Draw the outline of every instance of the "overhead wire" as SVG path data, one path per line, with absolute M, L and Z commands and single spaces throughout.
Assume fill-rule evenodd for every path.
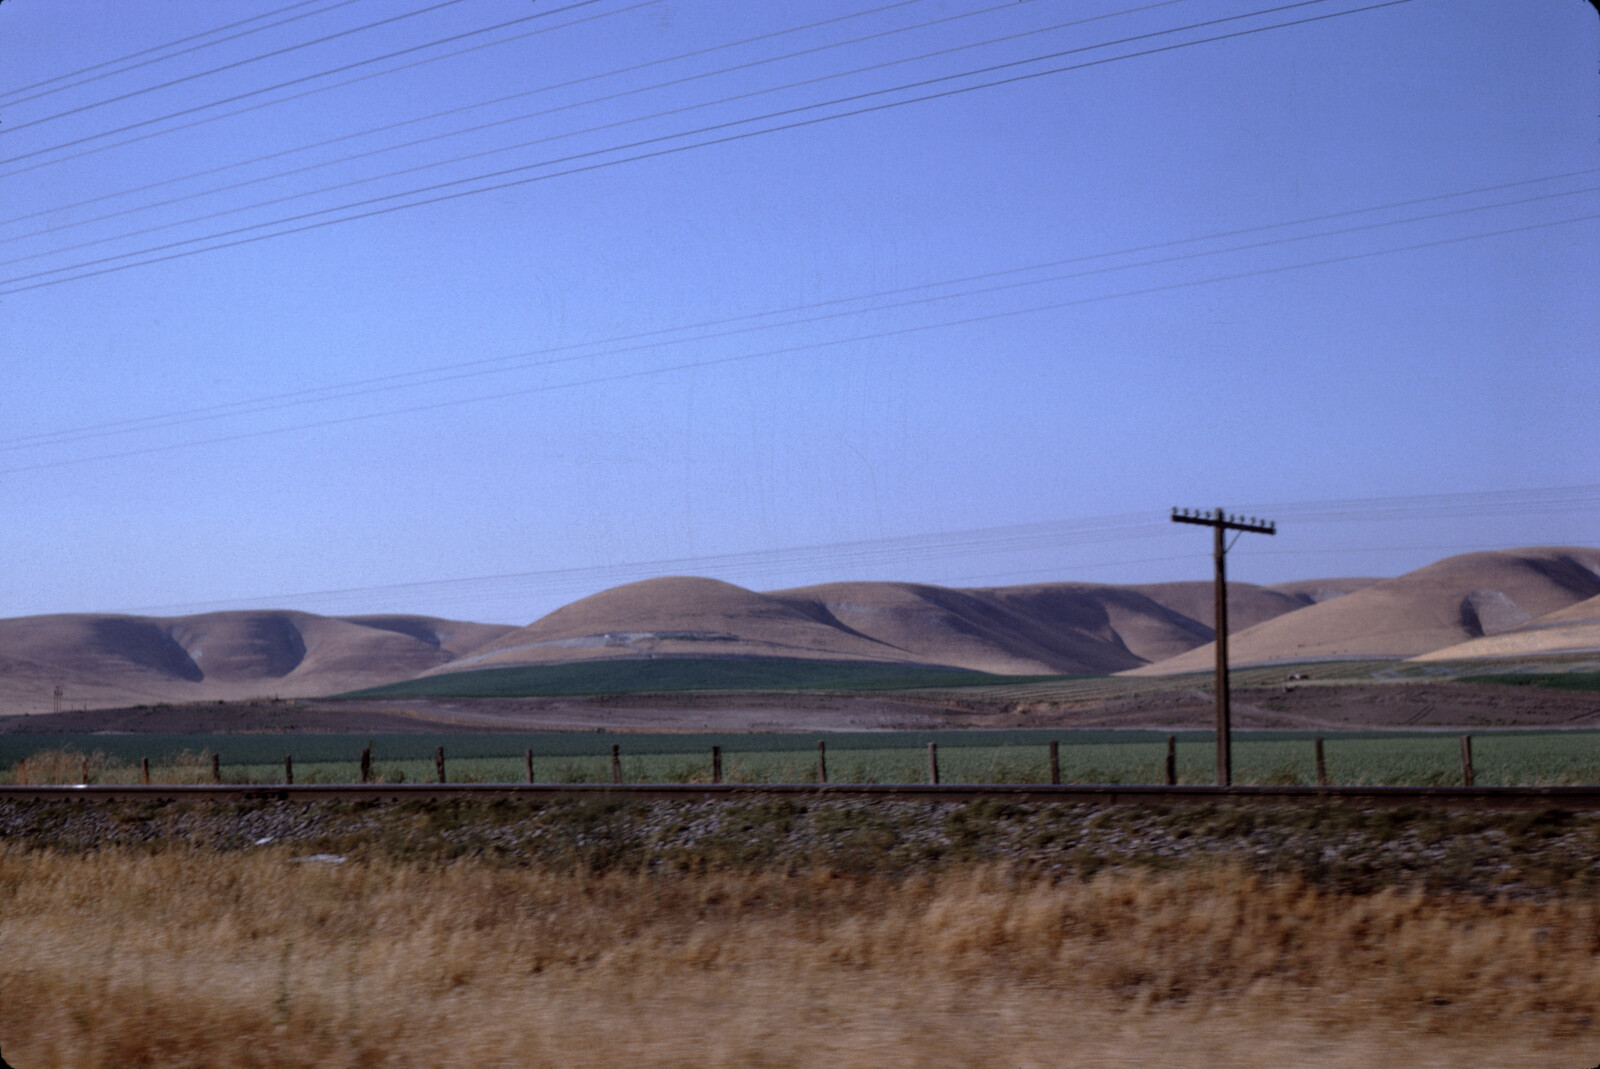
M 712 78 L 1013 8 L 1015 0 L 1003 3 L 663 81 L 379 147 L 191 193 L 2 238 L 0 244 L 20 241 L 252 186 L 486 130 Z M 432 161 L 421 165 L 352 180 L 34 254 L 31 258 L 53 255 L 216 218 L 532 146 L 861 74 L 1169 5 L 1186 0 L 1161 1 L 825 75 L 507 145 Z M 599 73 L 381 127 L 380 131 L 572 86 L 692 56 L 697 56 L 880 11 L 923 0 L 903 0 L 895 4 L 728 43 L 611 72 Z M 0 225 L 66 210 L 57 208 L 36 211 Z M 317 143 L 317 148 L 372 132 L 364 131 Z M 140 189 L 189 180 L 187 176 L 150 184 Z M 306 150 L 298 147 L 273 156 Z M 124 195 L 116 192 L 95 200 Z
M 438 598 L 475 586 L 494 585 L 496 597 L 526 596 L 505 590 L 508 583 L 541 583 L 541 594 L 551 594 L 671 574 L 696 574 L 716 577 L 774 569 L 892 566 L 1009 552 L 1111 544 L 1177 534 L 1165 514 L 1137 512 L 877 538 L 797 545 L 734 553 L 673 557 L 605 565 L 544 569 L 284 593 L 214 601 L 142 606 L 125 610 L 132 613 L 195 612 L 253 604 L 273 604 L 374 594 Z M 1490 507 L 1520 499 L 1523 514 L 1543 514 L 1553 498 L 1563 503 L 1579 499 L 1600 505 L 1600 483 L 1513 491 L 1418 495 L 1251 505 L 1280 516 L 1298 507 L 1305 510 L 1300 523 L 1321 523 L 1355 510 L 1375 510 L 1380 519 L 1431 514 L 1442 505 L 1441 517 L 1455 515 L 1458 507 Z M 1473 546 L 1335 547 L 1283 550 L 1254 547 L 1249 555 L 1331 555 L 1383 551 L 1468 551 L 1499 548 L 1481 543 Z M 1120 561 L 1073 563 L 1070 572 L 1114 566 L 1208 558 L 1206 551 Z M 1039 573 L 1034 570 L 960 577 L 957 583 Z
M 1413 0 L 1381 0 L 1366 6 L 1037 71 L 1029 71 L 986 82 L 945 89 L 905 99 L 866 105 L 833 114 L 799 119 L 762 129 L 729 133 L 686 144 L 661 147 L 616 159 L 580 164 L 576 161 L 731 129 L 736 127 L 953 81 L 1057 58 L 1105 45 L 1087 46 L 867 92 L 655 137 L 372 198 L 120 254 L 0 280 L 0 295 L 12 294 L 317 229 L 333 225 L 615 166 L 883 111 L 1111 63 L 1406 4 Z M 569 163 L 576 164 L 564 170 L 512 179 L 507 176 Z M 454 187 L 486 180 L 495 183 L 465 191 Z M 399 205 L 385 202 L 423 194 L 433 195 Z M 150 258 L 108 267 L 102 265 L 136 256 Z M 353 212 L 338 219 L 318 219 L 334 212 Z M 275 225 L 287 228 L 266 234 L 252 233 Z M 1298 7 L 1326 0 L 1304 0 L 1284 7 Z M 183 247 L 209 241 L 218 242 L 199 249 Z M 34 282 L 52 274 L 66 274 L 60 278 Z
M 189 417 L 219 413 L 236 414 L 239 408 L 341 391 L 336 398 L 360 395 L 360 388 L 428 375 L 448 373 L 561 352 L 634 341 L 869 300 L 1058 267 L 1091 260 L 1121 256 L 1376 213 L 1599 173 L 1598 167 L 1316 215 L 1094 253 L 878 291 L 794 305 L 559 346 L 555 346 L 342 382 L 161 414 L 64 429 L 60 431 L 0 439 L 1 446 L 108 430 L 143 429 L 153 421 L 164 427 L 186 422 Z M 721 335 L 701 335 L 685 341 L 701 341 Z M 433 380 L 425 379 L 419 385 L 431 384 Z M 518 370 L 528 366 L 518 362 Z
M 3 162 L 8 164 L 133 130 L 295 85 L 441 45 L 592 5 L 603 0 L 573 0 L 565 6 L 541 10 L 533 14 L 491 26 L 463 32 L 375 57 L 357 61 L 324 71 L 306 75 L 270 86 L 257 89 L 122 126 L 117 128 L 13 156 Z M 615 14 L 661 2 L 661 0 L 642 0 L 632 5 L 609 13 Z M 43 119 L 11 127 L 9 133 L 50 120 Z M 443 0 L 438 6 L 459 3 L 465 0 Z M 8 177 L 22 171 L 13 171 L 0 177 Z
M 59 255 L 240 214 L 415 173 L 652 120 L 697 111 L 797 88 L 1053 31 L 1108 16 L 1095 16 L 871 65 L 669 109 L 446 158 L 233 207 L 1 260 L 0 266 Z M 648 92 L 877 38 L 1011 6 L 1012 0 L 1004 4 L 909 27 L 905 27 L 618 92 L 497 121 L 460 131 L 452 131 L 261 177 L 225 187 L 185 195 L 166 201 L 1 239 L 1 245 L 211 195 L 456 136 Z M 1123 42 L 1088 47 L 1110 47 Z M 1192 26 L 1160 33 L 1180 32 Z M 1312 4 L 1327 0 L 1303 0 Z
M 543 29 L 536 29 L 406 62 L 393 67 L 318 86 L 217 114 L 202 117 L 114 142 L 85 149 L 0 173 L 0 179 L 7 178 L 231 118 L 301 99 L 491 48 L 502 46 L 547 32 Z M 644 0 L 634 5 L 573 20 L 555 28 L 562 28 L 607 18 L 656 3 L 661 0 Z M 266 88 L 268 92 L 293 84 L 302 84 L 337 72 L 322 71 L 276 86 Z M 61 149 L 67 146 L 57 145 L 29 155 L 36 156 Z M 437 41 L 419 47 L 423 49 L 440 45 Z M 18 156 L 2 163 L 28 158 Z M 372 62 L 393 57 L 382 56 Z M 221 106 L 221 102 L 213 102 L 210 106 Z
M 305 41 L 298 42 L 264 53 L 230 62 L 207 70 L 192 73 L 160 83 L 130 90 L 50 115 L 10 125 L 0 131 L 0 135 L 8 135 L 102 107 L 205 78 L 349 36 L 453 6 L 467 0 L 438 0 L 424 7 L 388 17 L 357 27 L 342 30 Z M 529 16 L 515 21 L 525 21 Z
M 1513 548 L 1503 543 L 1480 542 L 1449 545 L 1441 544 L 1390 546 L 1354 545 L 1347 544 L 1296 549 L 1275 549 L 1249 543 L 1248 557 L 1275 556 L 1337 557 L 1360 556 L 1378 553 L 1419 552 L 1451 554 L 1507 550 Z M 1155 557 L 1146 557 L 1108 561 L 1075 561 L 1057 570 L 1073 575 L 1107 568 L 1188 560 L 1210 560 L 1213 554 L 1208 549 L 1193 552 Z M 1040 575 L 1042 568 L 1035 568 L 957 577 L 949 582 L 962 583 Z M 1048 582 L 1075 582 L 1077 579 L 1053 579 Z M 1212 580 L 1196 579 L 1192 582 L 1210 584 Z M 1230 588 L 1240 584 L 1237 580 L 1229 579 Z M 1138 587 L 1144 583 L 1113 585 Z M 481 603 L 483 598 L 473 599 Z
M 1600 503 L 1600 484 L 1579 484 L 1573 486 L 1490 492 L 1443 493 L 1339 500 L 1333 509 L 1328 501 L 1289 502 L 1268 504 L 1244 504 L 1239 508 L 1251 511 L 1270 510 L 1275 518 L 1285 517 L 1292 522 L 1344 523 L 1423 516 L 1437 518 L 1456 516 L 1517 515 L 1530 504 L 1530 494 L 1542 509 L 1591 508 Z
M 122 434 L 181 426 L 381 393 L 608 356 L 616 356 L 664 346 L 704 342 L 743 334 L 810 324 L 847 316 L 863 315 L 1044 284 L 1331 237 L 1600 191 L 1600 186 L 1567 191 L 1272 239 L 1264 241 L 1021 281 L 786 321 L 654 342 L 595 353 L 596 347 L 783 314 L 980 281 L 1071 264 L 1304 224 L 1307 220 L 1284 222 L 1077 257 L 844 298 L 609 339 L 567 345 L 362 380 L 345 385 L 316 388 L 196 410 L 0 440 L 0 451 L 59 445 Z M 1389 210 L 1399 206 L 1482 193 L 1480 189 L 1313 217 L 1312 222 Z M 581 350 L 577 355 L 528 363 L 530 356 L 547 356 Z M 1486 187 L 1502 189 L 1566 176 Z
M 270 24 L 147 59 L 108 72 L 102 69 L 183 44 L 314 4 L 321 0 L 302 0 L 294 4 L 170 42 L 141 50 L 121 57 L 10 90 L 0 90 L 0 106 L 11 107 L 138 69 L 275 28 L 344 7 L 363 0 L 337 0 L 313 11 L 302 13 Z M 15 95 L 96 71 L 101 73 L 29 96 L 12 99 Z
M 1395 226 L 1509 207 L 1514 207 L 1600 192 L 1600 186 L 1588 186 L 1577 189 L 1564 190 L 1482 205 L 1477 205 L 1428 214 L 1372 223 L 1306 235 L 1293 235 L 1262 242 L 1176 257 L 1115 266 L 1075 275 L 1053 276 L 1038 280 L 1013 284 L 1017 286 L 1034 285 L 1092 274 L 1150 266 L 1201 256 L 1217 255 L 1358 232 L 1383 227 Z M 26 256 L 0 261 L 0 266 L 25 261 L 35 256 Z M 1098 254 L 1097 258 L 1112 254 Z
M 421 591 L 462 584 L 501 583 L 512 580 L 574 580 L 586 584 L 601 581 L 616 582 L 621 576 L 670 574 L 687 569 L 725 571 L 742 568 L 803 565 L 817 567 L 849 560 L 876 563 L 894 563 L 925 559 L 952 551 L 973 550 L 1052 548 L 1067 544 L 1087 544 L 1120 539 L 1131 529 L 1162 527 L 1137 514 L 1072 520 L 1047 521 L 873 539 L 791 546 L 768 550 L 657 559 L 596 566 L 503 573 L 488 575 L 270 595 L 250 600 L 282 600 L 385 591 Z M 149 606 L 130 611 L 152 611 L 173 606 Z M 219 606 L 238 602 L 204 603 Z
M 1297 514 L 1300 522 L 1347 522 L 1358 519 L 1387 518 L 1402 518 L 1422 514 L 1421 510 L 1431 507 L 1448 507 L 1454 509 L 1472 509 L 1476 512 L 1491 506 L 1481 503 L 1475 506 L 1468 500 L 1476 495 L 1420 495 L 1421 498 L 1437 498 L 1450 497 L 1462 499 L 1446 505 L 1433 506 L 1416 504 L 1418 497 L 1358 500 L 1350 502 L 1305 502 L 1275 505 L 1271 504 L 1246 505 L 1241 507 L 1253 510 L 1268 511 L 1277 510 L 1280 514 L 1285 513 L 1294 515 L 1297 508 L 1305 510 Z M 299 595 L 284 595 L 284 597 L 297 597 L 316 596 L 320 594 L 339 594 L 438 586 L 442 584 L 466 582 L 480 582 L 503 579 L 536 576 L 566 575 L 575 574 L 573 569 L 563 569 L 540 572 L 512 573 L 506 576 L 475 577 L 458 580 L 441 580 L 376 587 L 350 588 L 340 591 L 311 592 Z M 1589 507 L 1600 500 L 1600 496 L 1595 496 L 1600 487 L 1579 487 L 1553 488 L 1565 492 L 1571 491 L 1563 500 L 1561 507 Z M 742 554 L 740 555 L 726 555 L 721 558 L 678 558 L 664 562 L 655 562 L 671 565 L 687 562 L 710 560 L 723 560 L 733 557 L 750 557 L 754 554 Z M 1520 232 L 1537 227 L 1528 227 L 1502 231 L 1497 231 L 1487 235 L 1471 235 L 1448 240 L 1453 241 L 1476 240 L 1481 237 Z M 1391 252 L 1407 251 L 1413 248 L 1429 247 L 1446 242 L 1431 242 L 1418 246 L 1411 246 L 1402 249 L 1386 250 L 1360 255 L 1382 255 Z M 1265 273 L 1280 270 L 1294 270 L 1306 266 L 1317 266 L 1323 263 L 1338 262 L 1346 258 L 1342 257 L 1337 260 L 1323 261 L 1310 265 L 1293 265 L 1282 268 L 1274 268 Z M 1501 502 L 1501 507 L 1508 509 L 1519 507 L 1509 496 L 1520 492 L 1504 492 L 1507 498 Z M 632 565 L 624 565 L 610 566 L 603 570 L 610 571 L 645 566 L 652 562 L 636 563 Z M 1551 223 L 1538 224 L 1535 226 L 1560 225 L 1564 222 L 1592 220 L 1595 216 L 1585 216 L 1575 220 L 1558 221 Z M 877 540 L 869 543 L 838 543 L 828 544 L 833 546 L 871 545 L 892 540 Z M 1202 554 L 1186 554 L 1179 558 L 1158 558 L 1161 559 L 1189 559 L 1205 556 Z M 1191 284 L 1204 284 L 1212 280 L 1202 280 Z M 1307 551 L 1263 551 L 1267 552 L 1309 552 Z M 237 602 L 219 602 L 214 604 L 237 604 Z M 1011 271 L 1029 270 L 1033 268 L 1018 268 Z M 1184 239 L 1191 242 L 1205 239 Z M 1549 196 L 1559 196 L 1572 194 L 1552 194 Z M 992 531 L 997 529 L 978 529 L 982 531 Z M 1287 224 L 1270 224 L 1267 226 L 1278 226 Z M 1460 211 L 1477 210 L 1483 209 L 1463 209 Z M 602 569 L 591 569 L 587 571 L 594 572 Z M 843 298 L 839 300 L 851 300 L 856 298 Z M 1524 203 L 1522 200 L 1509 203 Z M 1266 229 L 1262 228 L 1250 228 L 1250 230 Z M 1490 205 L 1491 208 L 1504 205 Z M 1325 235 L 1312 235 L 1311 238 Z M 1226 252 L 1239 250 L 1220 250 Z M 1583 190 L 1578 192 L 1588 192 L 1591 190 Z M 1400 220 L 1404 222 L 1417 220 Z M 1407 500 L 1413 504 L 1407 505 Z M 941 285 L 936 283 L 927 285 Z
M 771 87 L 728 95 L 709 101 L 667 109 L 640 116 L 636 116 L 575 130 L 566 131 L 530 140 L 433 161 L 381 174 L 354 179 L 316 189 L 288 194 L 247 205 L 217 211 L 46 251 L 34 254 L 24 259 L 57 255 L 76 250 L 242 213 L 374 182 L 480 158 L 643 122 L 720 106 L 739 101 L 894 67 L 1046 33 L 1069 27 L 1144 10 L 1165 4 L 1146 5 L 1042 27 L 986 40 L 966 43 L 913 56 L 884 61 L 845 71 L 816 76 Z M 522 115 L 462 131 L 468 133 L 498 125 L 540 117 L 689 82 L 829 49 L 953 20 L 991 12 L 1012 5 L 1004 4 L 908 27 L 894 29 L 836 44 L 825 45 L 782 56 L 749 62 L 722 69 L 627 90 Z M 1197 29 L 1259 16 L 1265 14 L 1329 2 L 1329 0 L 1298 0 L 1292 3 L 1275 8 L 1224 17 L 1081 47 L 1040 57 L 976 70 L 933 80 L 944 81 L 1064 56 Z M 193 196 L 199 196 L 276 179 L 311 170 L 393 150 L 407 148 L 457 135 L 451 132 L 387 148 L 373 150 L 353 156 L 291 170 L 219 190 L 206 191 Z M 694 135 L 704 131 L 691 131 L 623 146 L 599 150 L 585 155 L 594 155 L 612 151 L 621 151 L 646 143 Z M 522 170 L 552 165 L 575 158 L 570 156 L 523 166 Z M 6 240 L 17 240 L 71 227 L 79 224 L 69 224 L 62 228 L 53 227 Z M 903 86 L 862 95 L 871 96 L 907 88 Z M 105 218 L 115 217 L 128 213 L 120 212 L 91 221 L 101 221 Z M 762 121 L 773 116 L 769 115 L 741 121 Z M 830 106 L 842 101 L 830 101 L 811 107 Z M 481 181 L 481 175 L 459 181 Z M 801 108 L 772 114 L 788 114 Z M 860 97 L 845 97 L 843 101 L 855 100 Z M 413 195 L 413 190 L 395 196 Z M 151 207 L 167 206 L 168 201 Z M 928 83 L 911 83 L 913 87 Z M 440 187 L 423 187 L 424 191 Z M 343 207 L 327 210 L 337 211 Z M 505 172 L 490 172 L 495 175 Z
M 458 106 L 285 149 L 94 197 L 1 220 L 0 226 L 7 226 L 43 215 L 66 212 L 106 200 L 147 191 L 348 141 L 508 102 L 592 81 L 634 73 L 640 70 L 720 51 L 925 2 L 927 0 L 897 0 L 888 4 L 784 29 L 643 62 L 478 102 Z M 431 57 L 427 62 L 453 57 L 466 52 L 508 43 L 525 35 L 489 42 L 440 57 Z M 351 84 L 347 82 L 319 88 L 316 93 Z M 1164 0 L 1166 4 L 1186 1 L 1182 0 Z M 186 127 L 174 127 L 172 132 Z
M 103 460 L 127 458 L 207 445 L 241 441 L 297 431 L 357 423 L 397 415 L 436 411 L 489 401 L 641 379 L 692 370 L 729 366 L 766 358 L 916 334 L 927 331 L 993 322 L 1018 316 L 1065 309 L 1110 300 L 1169 292 L 1189 287 L 1261 277 L 1286 271 L 1353 262 L 1383 255 L 1453 245 L 1467 241 L 1523 233 L 1573 222 L 1600 220 L 1600 212 L 1574 219 L 1557 220 L 1472 235 L 1457 236 L 1388 249 L 1371 250 L 1306 262 L 1145 287 L 1139 289 L 1054 302 L 933 323 L 922 324 L 751 353 L 685 362 L 667 366 L 619 372 L 592 378 L 434 402 L 406 407 L 179 443 L 0 469 L 0 474 L 13 474 L 72 466 Z

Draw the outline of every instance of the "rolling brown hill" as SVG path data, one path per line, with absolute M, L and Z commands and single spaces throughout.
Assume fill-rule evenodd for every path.
M 0 714 L 49 711 L 59 684 L 66 708 L 269 698 L 317 697 L 429 675 L 488 668 L 648 657 L 755 657 L 934 665 L 1006 674 L 1162 674 L 1207 670 L 1212 663 L 1212 587 L 1206 580 L 1136 585 L 1057 583 L 963 589 L 893 582 L 839 582 L 762 593 L 707 578 L 669 577 L 628 584 L 576 601 L 522 628 L 405 615 L 328 617 L 294 611 L 213 613 L 175 618 L 79 614 L 0 619 Z M 1470 657 L 1600 646 L 1600 550 L 1556 547 L 1466 554 L 1393 579 L 1319 579 L 1273 585 L 1229 584 L 1235 665 L 1347 658 Z
M 113 615 L 70 614 L 0 619 L 0 715 L 49 711 L 55 706 L 54 689 L 60 685 L 65 708 L 91 708 L 142 703 L 226 700 L 256 697 L 311 697 L 410 678 L 481 646 L 511 628 L 413 616 L 325 617 L 293 611 L 235 611 L 171 618 Z
M 456 670 L 603 659 L 657 656 L 756 656 L 807 659 L 889 661 L 906 659 L 898 650 L 830 623 L 782 600 L 711 578 L 668 577 L 627 584 L 576 601 L 523 628 L 513 630 L 447 667 Z
M 1523 626 L 1510 631 L 1474 639 L 1412 658 L 1419 661 L 1464 660 L 1483 658 L 1528 656 L 1600 651 L 1600 595 L 1540 617 Z
M 1373 583 L 1330 601 L 1324 601 L 1230 634 L 1230 661 L 1237 666 L 1336 659 L 1417 657 L 1487 636 L 1514 631 L 1545 615 L 1567 609 L 1600 593 L 1600 550 L 1577 547 L 1539 547 L 1526 549 L 1476 553 L 1452 557 L 1396 578 Z M 1159 675 L 1204 670 L 1213 664 L 1214 650 L 1209 643 L 1174 657 L 1129 672 L 1134 675 Z
M 614 658 L 678 656 L 744 656 L 930 664 L 1007 674 L 1105 674 L 1131 668 L 1194 648 L 1213 637 L 1209 622 L 1212 607 L 1210 583 L 1178 583 L 1133 587 L 1072 583 L 965 589 L 892 582 L 836 583 L 759 593 L 717 580 L 675 576 L 632 583 L 575 602 L 428 673 Z M 1230 612 L 1248 621 L 1264 620 L 1312 604 L 1308 594 L 1230 583 Z M 1325 581 L 1359 586 L 1366 580 Z

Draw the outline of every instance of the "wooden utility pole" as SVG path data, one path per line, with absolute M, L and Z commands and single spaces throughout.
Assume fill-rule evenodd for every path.
M 1231 731 L 1228 677 L 1228 637 L 1225 558 L 1228 547 L 1224 536 L 1227 530 L 1275 535 L 1275 523 L 1249 518 L 1227 516 L 1221 507 L 1211 513 L 1195 510 L 1181 510 L 1174 508 L 1171 521 L 1212 527 L 1214 531 L 1215 597 L 1215 645 L 1216 653 L 1215 684 L 1218 785 L 1231 786 Z

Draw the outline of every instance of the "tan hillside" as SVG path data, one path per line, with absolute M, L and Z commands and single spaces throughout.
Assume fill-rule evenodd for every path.
M 1412 660 L 1425 661 L 1453 660 L 1600 651 L 1600 595 L 1560 610 L 1543 615 L 1523 627 L 1505 633 L 1485 636 L 1418 656 Z
M 854 631 L 902 650 L 908 659 L 1006 674 L 1101 673 L 1140 663 L 1146 657 L 1129 649 L 1121 632 L 1149 622 L 1146 644 L 1163 642 L 1190 645 L 1198 638 L 1192 622 L 1176 620 L 1148 599 L 1113 588 L 1073 584 L 1057 584 L 962 590 L 914 584 L 860 582 L 823 585 L 773 592 L 772 596 L 825 616 Z
M 907 661 L 904 651 L 849 631 L 784 601 L 717 580 L 688 577 L 667 577 L 622 585 L 569 604 L 523 628 L 510 631 L 472 654 L 443 668 L 448 671 L 613 658 L 656 656 L 755 656 L 805 659 Z
M 1385 580 L 1381 577 L 1348 577 L 1344 578 L 1326 578 L 1294 581 L 1268 585 L 1265 589 L 1288 595 L 1298 601 L 1303 606 L 1332 600 Z
M 1169 605 L 1201 600 L 1188 589 L 1208 584 L 1169 584 L 1144 588 L 1066 583 L 971 589 L 888 582 L 837 583 L 759 593 L 717 580 L 677 577 L 631 583 L 581 600 L 494 641 L 474 654 L 435 668 L 430 674 L 494 667 L 650 656 L 742 656 L 906 662 L 960 667 L 1003 674 L 1110 673 L 1180 653 L 1212 638 L 1210 628 Z M 1265 619 L 1305 604 L 1290 596 L 1242 584 L 1229 587 L 1248 618 Z
M 1269 587 L 1230 581 L 1228 585 L 1228 605 L 1230 629 L 1237 631 L 1312 604 L 1314 599 Z M 1209 580 L 1189 581 L 1139 585 L 1127 588 L 1141 593 L 1168 609 L 1203 625 L 1208 632 L 1214 629 L 1214 582 Z
M 1210 668 L 1213 587 L 1205 580 L 1123 586 L 1060 582 L 965 590 L 896 582 L 841 582 L 760 593 L 710 578 L 669 577 L 628 584 L 571 603 L 521 629 L 406 615 L 326 617 L 300 612 L 223 612 L 173 618 L 77 614 L 0 620 L 0 714 L 48 711 L 59 684 L 65 709 L 221 700 L 316 697 L 434 674 L 486 668 L 649 657 L 757 657 L 936 665 L 1015 675 L 1116 673 L 1161 674 Z M 1538 548 L 1453 557 L 1396 579 L 1316 579 L 1265 586 L 1229 584 L 1233 661 L 1238 665 L 1337 658 L 1493 655 L 1600 647 L 1600 549 Z
M 1147 659 L 1125 646 L 1111 617 L 1127 624 L 1156 620 L 1147 630 L 1165 633 L 1144 643 L 1155 648 L 1185 648 L 1205 639 L 1207 631 L 1140 596 L 1111 588 L 1061 584 L 981 590 L 959 590 L 916 584 L 877 582 L 842 583 L 759 593 L 715 580 L 677 577 L 630 584 L 576 602 L 490 644 L 474 655 L 435 669 L 435 673 L 501 666 L 640 656 L 757 656 L 937 664 L 1008 674 L 1097 673 L 1133 666 Z
M 1541 616 L 1567 608 L 1600 593 L 1600 550 L 1575 547 L 1539 547 L 1527 549 L 1474 553 L 1449 558 L 1396 578 L 1373 583 L 1341 597 L 1318 603 L 1236 633 L 1230 638 L 1230 658 L 1237 666 L 1344 658 L 1410 658 L 1481 637 L 1515 630 Z M 1157 675 L 1204 670 L 1212 665 L 1215 653 L 1210 644 L 1133 671 L 1134 675 Z
M 343 619 L 289 611 L 233 611 L 172 618 L 77 614 L 0 619 L 0 715 L 46 711 L 54 707 L 53 689 L 60 685 L 64 708 L 89 708 L 141 703 L 223 700 L 253 697 L 310 697 L 405 679 L 443 663 L 509 630 L 504 626 L 460 623 L 424 617 L 362 617 Z

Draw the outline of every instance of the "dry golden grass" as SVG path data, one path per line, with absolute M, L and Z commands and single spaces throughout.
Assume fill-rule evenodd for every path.
M 157 1066 L 839 1066 L 1587 1066 L 1596 1062 L 1600 1036 L 1589 1017 L 1600 1003 L 1600 908 L 1588 901 L 1488 903 L 1389 892 L 1360 897 L 1329 895 L 1294 881 L 1264 882 L 1222 869 L 1172 875 L 1107 873 L 1089 882 L 1052 882 L 987 867 L 907 879 L 732 873 L 696 877 L 580 876 L 461 863 L 446 866 L 298 861 L 279 851 L 62 854 L 0 848 L 0 1045 L 19 1069 Z
M 99 751 L 87 753 L 69 748 L 37 751 L 14 764 L 10 770 L 9 782 L 15 785 L 105 784 L 132 784 L 141 782 L 141 768 Z M 179 754 L 167 757 L 150 768 L 151 782 L 162 785 L 212 783 L 211 754 L 185 751 Z

